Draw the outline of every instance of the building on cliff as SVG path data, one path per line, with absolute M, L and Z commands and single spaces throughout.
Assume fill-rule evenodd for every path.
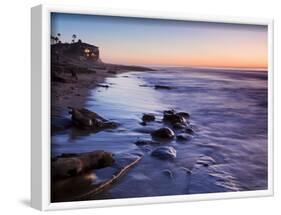
M 52 44 L 51 47 L 51 52 L 52 60 L 55 61 L 59 61 L 62 59 L 70 59 L 84 61 L 89 61 L 96 62 L 100 61 L 100 57 L 99 48 L 96 46 L 79 41 L 75 43 L 62 43 Z

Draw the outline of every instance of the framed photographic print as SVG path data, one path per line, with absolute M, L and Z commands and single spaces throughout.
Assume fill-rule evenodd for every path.
M 39 5 L 32 10 L 32 207 L 42 210 L 93 207 L 234 198 L 272 195 L 273 191 L 273 113 L 272 109 L 273 97 L 272 87 L 273 71 L 273 20 L 229 18 L 193 17 L 183 14 L 162 13 L 62 6 Z

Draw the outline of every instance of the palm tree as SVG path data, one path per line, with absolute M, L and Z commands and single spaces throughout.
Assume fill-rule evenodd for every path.
M 60 41 L 57 41 L 61 43 L 60 39 L 61 33 L 57 33 L 57 36 L 59 40 Z
M 71 41 L 74 43 L 76 38 L 78 37 L 76 36 L 78 35 L 74 34 L 72 36 L 73 40 Z
M 54 38 L 55 42 L 56 43 L 57 43 L 59 39 L 60 38 L 56 37 Z

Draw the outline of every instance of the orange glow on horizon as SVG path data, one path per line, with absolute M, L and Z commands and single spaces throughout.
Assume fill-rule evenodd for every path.
M 186 66 L 203 67 L 207 67 L 238 68 L 251 68 L 268 69 L 268 64 L 267 57 L 260 57 L 256 59 L 248 59 L 242 56 L 233 57 L 223 56 L 212 56 L 200 57 L 196 56 L 190 57 L 186 57 L 160 56 L 154 58 L 152 57 L 148 60 L 146 55 L 146 58 L 136 58 L 138 59 L 132 57 L 124 61 L 121 59 L 116 61 L 116 59 L 112 59 L 104 60 L 106 62 L 110 62 L 118 64 L 142 65 L 146 65 L 169 66 Z

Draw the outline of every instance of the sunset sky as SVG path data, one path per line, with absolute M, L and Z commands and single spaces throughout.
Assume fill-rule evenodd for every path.
M 155 19 L 132 18 L 104 16 L 82 15 L 53 13 L 51 20 L 52 36 L 61 33 L 61 42 L 71 42 L 73 33 L 84 42 L 99 46 L 102 61 L 108 63 L 124 64 L 166 66 L 195 66 L 212 67 L 267 68 L 267 27 L 255 25 L 226 24 L 202 22 L 165 20 Z

